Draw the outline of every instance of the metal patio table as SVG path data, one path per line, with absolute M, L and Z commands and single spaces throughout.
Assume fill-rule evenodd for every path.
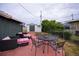
M 43 46 L 44 44 L 43 48 L 43 52 L 44 54 L 45 45 L 47 45 L 47 54 L 49 50 L 49 46 L 53 45 L 51 43 L 51 42 L 55 44 L 56 44 L 56 42 L 58 38 L 58 36 L 56 35 L 38 35 L 38 40 L 42 40 L 43 42 Z M 55 53 L 56 55 L 56 52 Z

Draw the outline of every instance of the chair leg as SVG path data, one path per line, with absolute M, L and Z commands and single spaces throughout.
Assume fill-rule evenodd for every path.
M 55 56 L 57 56 L 57 51 L 55 51 Z
M 62 57 L 63 55 L 63 46 L 62 48 Z
M 32 52 L 33 46 L 32 44 L 31 50 Z
M 57 47 L 55 51 L 55 56 L 57 56 Z
M 36 57 L 37 48 L 35 45 L 35 55 Z

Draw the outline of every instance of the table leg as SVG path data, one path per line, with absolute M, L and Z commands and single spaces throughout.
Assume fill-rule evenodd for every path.
M 47 54 L 49 51 L 49 44 L 48 42 L 47 49 Z
M 43 54 L 46 52 L 44 51 L 45 49 L 45 45 L 43 45 Z

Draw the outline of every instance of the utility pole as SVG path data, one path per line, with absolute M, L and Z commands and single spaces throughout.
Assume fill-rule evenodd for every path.
M 42 11 L 40 11 L 40 20 L 41 30 L 42 32 Z
M 40 11 L 40 23 L 42 23 L 42 11 Z
M 72 16 L 72 20 L 74 20 L 73 15 L 72 13 L 71 18 Z

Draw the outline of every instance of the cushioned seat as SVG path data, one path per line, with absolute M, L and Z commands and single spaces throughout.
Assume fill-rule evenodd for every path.
M 17 40 L 16 39 L 12 39 L 10 40 L 0 40 L 0 51 L 4 51 L 12 49 L 15 49 L 17 46 Z

